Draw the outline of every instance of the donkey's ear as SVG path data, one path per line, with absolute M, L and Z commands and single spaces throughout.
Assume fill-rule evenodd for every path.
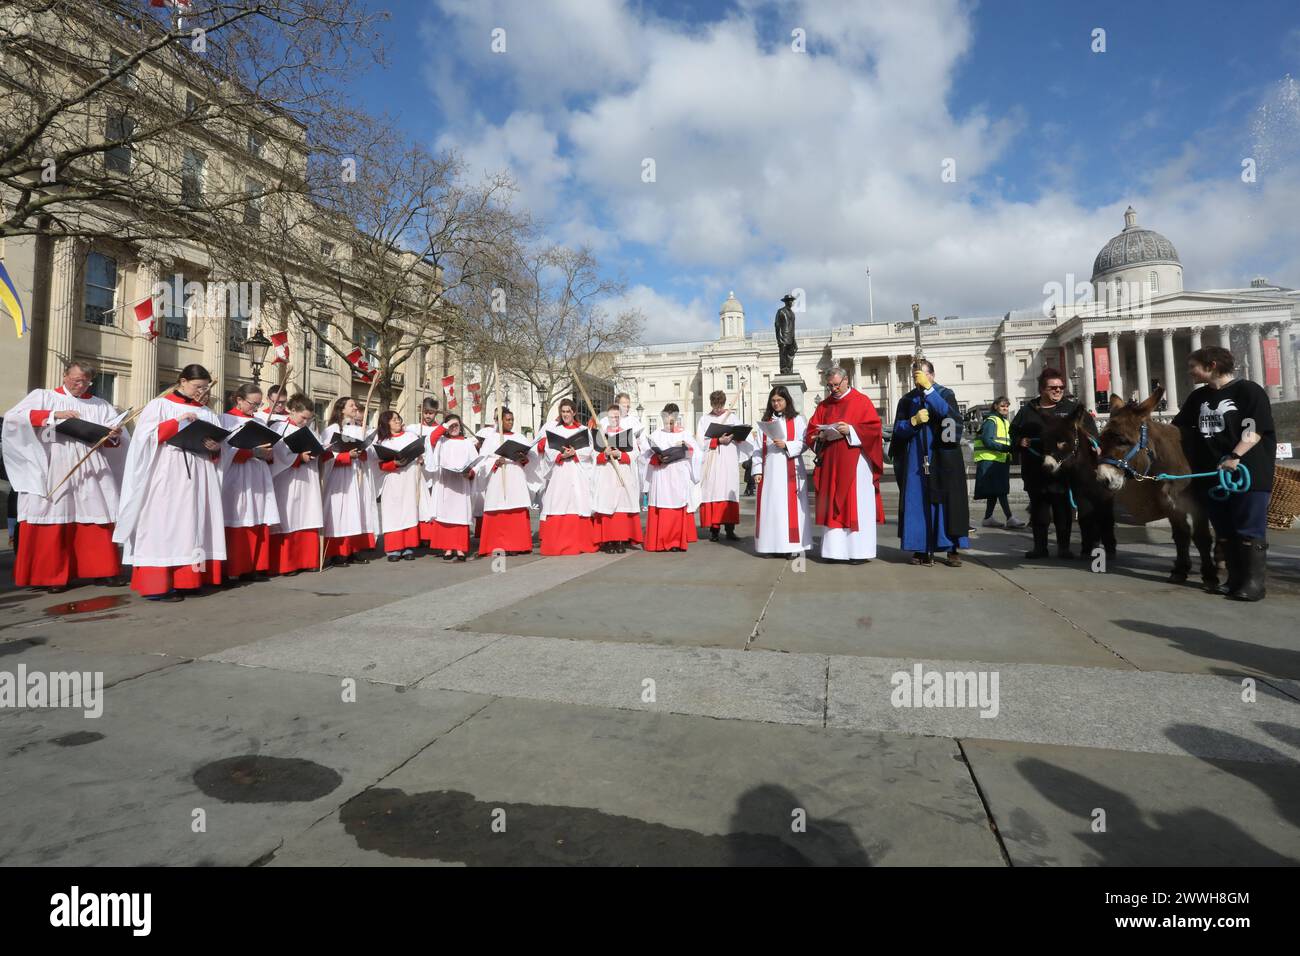
M 1113 414 L 1123 408 L 1126 404 L 1123 398 L 1116 394 L 1111 394 L 1110 397 L 1109 411 Z
M 1071 417 L 1072 421 L 1076 424 L 1086 419 L 1088 415 L 1088 409 L 1086 405 L 1081 402 L 1076 408 Z
M 1157 406 L 1164 393 L 1163 387 L 1157 387 L 1149 397 L 1138 405 L 1135 410 L 1140 416 L 1145 417 L 1150 415 Z

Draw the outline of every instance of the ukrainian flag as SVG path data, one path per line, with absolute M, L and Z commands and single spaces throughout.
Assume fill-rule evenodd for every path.
M 17 335 L 20 339 L 28 330 L 28 325 L 25 313 L 16 288 L 7 271 L 2 260 L 0 260 L 0 304 L 11 316 L 15 324 Z

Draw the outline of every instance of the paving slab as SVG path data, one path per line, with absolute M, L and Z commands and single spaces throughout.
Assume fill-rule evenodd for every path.
M 838 597 L 804 592 L 800 574 L 787 586 L 784 580 L 768 608 L 753 646 L 795 652 L 891 657 L 909 654 L 950 659 L 1052 663 L 1122 669 L 1132 667 L 1031 597 L 1016 589 L 1001 591 L 954 590 L 913 592 L 865 590 L 855 593 L 838 590 Z M 964 573 L 965 569 L 907 569 L 944 580 Z
M 827 726 L 956 737 L 977 737 L 1151 753 L 1192 754 L 1206 757 L 1257 761 L 1300 760 L 1300 746 L 1284 746 L 1264 725 L 1300 728 L 1300 702 L 1260 681 L 1255 686 L 1254 700 L 1245 700 L 1240 678 L 1072 667 L 908 659 L 830 657 Z M 923 685 L 927 672 L 984 675 L 987 706 L 973 706 L 967 681 L 963 697 L 945 700 L 946 706 L 917 706 L 915 694 L 903 697 L 903 688 L 916 688 L 916 667 L 920 666 Z M 996 702 L 992 693 L 996 676 Z
M 177 658 L 151 654 L 100 654 L 67 649 L 48 644 L 44 638 L 30 638 L 0 642 L 0 674 L 8 675 L 4 679 L 17 681 L 20 674 L 29 676 L 37 672 L 47 675 L 72 672 L 97 674 L 104 688 L 156 671 L 184 665 L 185 661 Z M 22 708 L 0 707 L 0 718 L 24 712 Z
M 25 711 L 0 723 L 0 752 L 5 753 L 5 773 L 0 776 L 0 865 L 246 865 L 274 850 L 290 834 L 303 831 L 486 704 L 487 699 L 448 693 L 404 694 L 382 685 L 358 684 L 356 703 L 343 703 L 338 679 L 197 662 L 127 681 L 109 690 L 103 716 L 89 720 L 70 710 Z M 204 810 L 206 831 L 194 833 L 195 810 Z
M 482 865 L 1001 865 L 1003 860 L 968 772 L 953 742 L 655 714 L 604 711 L 519 700 L 498 700 L 306 833 L 288 840 L 272 865 L 408 863 Z M 494 819 L 505 825 L 503 833 L 492 831 Z
M 506 636 L 423 679 L 418 686 L 506 697 L 544 700 L 589 706 L 697 715 L 731 719 L 819 725 L 823 724 L 826 659 L 815 655 L 784 655 L 770 652 L 573 641 L 541 637 Z
M 1014 866 L 1267 866 L 1300 864 L 1300 765 L 1293 760 L 1245 762 L 967 739 L 962 744 Z M 1104 822 L 1104 832 L 1093 828 Z

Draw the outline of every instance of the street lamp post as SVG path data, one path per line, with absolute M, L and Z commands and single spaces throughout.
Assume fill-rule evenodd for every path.
M 249 350 L 253 385 L 260 385 L 260 372 L 264 365 L 267 351 L 272 346 L 272 342 L 265 336 L 259 326 L 254 331 L 253 335 L 246 340 L 245 345 Z

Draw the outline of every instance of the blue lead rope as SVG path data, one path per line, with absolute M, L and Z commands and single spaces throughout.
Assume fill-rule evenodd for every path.
M 1224 469 L 1217 469 L 1213 471 L 1183 475 L 1171 475 L 1165 472 L 1152 477 L 1152 480 L 1164 481 L 1216 477 L 1218 481 L 1217 485 L 1209 490 L 1210 497 L 1218 501 L 1224 501 L 1233 493 L 1244 493 L 1250 490 L 1252 481 L 1249 469 L 1244 463 L 1239 463 L 1235 471 Z

